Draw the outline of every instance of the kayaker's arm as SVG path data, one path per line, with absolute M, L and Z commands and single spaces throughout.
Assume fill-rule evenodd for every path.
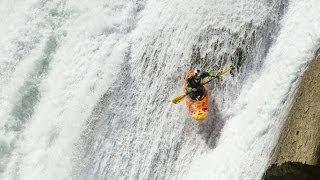
M 188 87 L 190 87 L 194 88 L 198 86 L 198 83 L 196 81 L 194 76 L 190 77 L 187 79 Z
M 193 80 L 193 77 L 189 77 L 187 80 L 188 85 L 192 84 Z
M 211 70 L 207 70 L 209 71 L 203 72 L 201 75 L 202 80 L 203 79 L 207 77 L 213 77 L 214 75 L 213 76 L 213 71 Z

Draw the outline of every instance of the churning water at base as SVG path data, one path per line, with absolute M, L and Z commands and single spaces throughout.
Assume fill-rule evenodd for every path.
M 92 1 L 58 0 L 47 1 L 31 0 L 16 2 L 6 0 L 0 2 L 0 32 L 1 36 L 0 43 L 0 161 L 1 179 L 132 179 L 181 178 L 185 176 L 190 178 L 225 179 L 259 179 L 268 162 L 268 158 L 281 125 L 281 108 L 292 92 L 298 76 L 316 48 L 320 36 L 316 29 L 320 28 L 316 12 L 320 6 L 316 0 L 299 3 L 295 1 L 213 0 L 170 1 L 140 0 L 133 1 L 125 0 Z M 187 114 L 184 105 L 172 105 L 169 100 L 181 93 L 184 73 L 191 67 L 219 70 L 232 64 L 236 66 L 236 75 L 211 84 L 211 110 L 209 119 L 203 124 L 196 123 Z M 307 39 L 309 33 L 312 39 Z

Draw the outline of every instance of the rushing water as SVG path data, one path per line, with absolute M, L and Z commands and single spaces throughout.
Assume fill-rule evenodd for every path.
M 317 0 L 302 1 L 248 0 L 191 0 L 187 1 L 125 0 L 87 1 L 65 0 L 29 0 L 21 1 L 1 0 L 0 5 L 0 166 L 1 179 L 167 179 L 188 177 L 192 179 L 199 178 L 212 179 L 259 179 L 268 163 L 268 158 L 278 134 L 284 114 L 279 111 L 287 112 L 283 105 L 289 101 L 299 76 L 308 62 L 319 43 L 319 17 L 318 12 L 320 5 Z M 169 100 L 181 93 L 184 73 L 191 67 L 219 70 L 232 64 L 236 67 L 235 76 L 211 83 L 211 110 L 209 119 L 203 124 L 196 123 L 188 116 L 184 105 L 172 105 Z

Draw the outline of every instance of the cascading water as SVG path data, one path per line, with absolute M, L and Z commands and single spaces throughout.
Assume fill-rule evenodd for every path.
M 320 38 L 320 34 L 318 30 L 320 27 L 319 15 L 320 1 L 290 1 L 288 10 L 281 23 L 282 27 L 276 40 L 272 47 L 268 53 L 266 59 L 258 78 L 246 81 L 244 86 L 236 103 L 224 113 L 229 117 L 225 126 L 217 148 L 201 157 L 192 164 L 188 177 L 202 179 L 261 179 L 264 172 L 267 167 L 271 152 L 277 140 L 281 126 L 291 102 L 293 93 L 295 91 L 299 78 L 319 47 Z
M 146 8 L 138 25 L 132 36 L 133 41 L 128 59 L 123 68 L 121 76 L 114 88 L 102 98 L 96 109 L 98 113 L 94 113 L 90 122 L 93 122 L 84 133 L 85 140 L 78 144 L 88 144 L 79 160 L 86 159 L 84 167 L 80 167 L 78 178 L 90 179 L 99 179 L 121 177 L 132 177 L 157 178 L 172 177 L 187 172 L 188 164 L 198 155 L 208 150 L 208 144 L 211 148 L 219 137 L 219 132 L 223 125 L 223 118 L 216 113 L 212 113 L 211 117 L 206 124 L 200 125 L 194 123 L 181 111 L 182 107 L 173 107 L 168 101 L 181 87 L 183 75 L 183 69 L 188 69 L 192 64 L 208 68 L 219 68 L 232 63 L 236 63 L 239 69 L 243 65 L 243 72 L 249 72 L 252 67 L 258 68 L 260 61 L 265 55 L 265 49 L 270 45 L 273 32 L 277 30 L 278 11 L 281 15 L 283 8 L 282 3 L 270 4 L 270 10 L 265 13 L 258 22 L 239 22 L 235 21 L 232 27 L 239 23 L 237 29 L 230 30 L 225 27 L 214 26 L 210 24 L 205 24 L 211 16 L 214 20 L 219 13 L 216 8 L 213 4 L 199 5 L 195 2 L 185 4 L 174 2 L 169 2 L 158 12 L 153 7 L 161 7 L 161 3 L 155 3 Z M 158 13 L 166 14 L 157 21 L 150 23 L 149 19 L 157 19 Z M 232 6 L 232 2 L 226 2 L 225 7 Z M 190 7 L 194 7 L 194 12 L 185 10 Z M 182 9 L 178 11 L 173 11 L 177 5 Z M 245 49 L 256 51 L 255 55 Z M 219 100 L 219 92 L 214 99 Z M 262 4 L 257 4 L 256 10 Z M 244 62 L 243 56 L 249 62 Z M 271 26 L 263 26 L 264 23 Z M 144 29 L 150 26 L 150 30 Z M 242 82 L 240 76 L 238 82 Z M 221 100 L 216 104 L 222 104 Z M 258 25 L 261 20 L 262 26 Z M 256 43 L 258 38 L 260 42 Z M 214 12 L 212 16 L 210 12 Z
M 0 35 L 0 88 L 0 157 L 1 179 L 137 179 L 176 178 L 239 179 L 259 179 L 267 165 L 269 156 L 281 126 L 283 113 L 279 112 L 292 93 L 298 76 L 316 48 L 320 35 L 316 30 L 320 27 L 316 13 L 320 4 L 315 0 L 306 2 L 266 0 L 258 2 L 251 0 L 194 0 L 188 1 L 122 0 L 92 1 L 54 0 L 50 1 L 30 0 L 20 2 L 0 1 Z M 219 70 L 232 64 L 236 66 L 236 75 L 211 84 L 212 109 L 208 120 L 202 124 L 195 123 L 187 114 L 184 105 L 171 105 L 170 99 L 181 93 L 184 73 L 191 67 Z M 260 85 L 268 81 L 268 88 Z M 303 13 L 305 17 L 295 24 Z M 301 41 L 311 35 L 311 39 Z M 281 51 L 287 46 L 288 51 Z M 296 40 L 302 43 L 293 44 Z

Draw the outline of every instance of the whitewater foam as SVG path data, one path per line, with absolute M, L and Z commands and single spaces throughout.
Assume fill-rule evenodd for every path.
M 264 64 L 263 68 L 256 81 L 247 83 L 252 84 L 242 91 L 236 104 L 233 113 L 235 115 L 228 120 L 223 130 L 221 138 L 216 149 L 209 153 L 203 156 L 193 163 L 189 173 L 189 178 L 192 179 L 260 179 L 268 164 L 270 154 L 276 142 L 287 111 L 289 106 L 286 102 L 290 102 L 293 93 L 298 83 L 299 76 L 302 74 L 306 66 L 312 59 L 316 50 L 319 46 L 320 35 L 319 31 L 320 25 L 320 16 L 319 12 L 320 2 L 316 0 L 311 1 L 291 1 L 289 7 L 288 11 L 282 21 L 282 27 L 277 40 L 270 50 Z
M 15 112 L 22 114 L 22 119 L 18 119 L 21 128 L 13 131 L 12 128 L 2 129 L 2 140 L 10 135 L 11 139 L 6 142 L 11 149 L 1 154 L 4 171 L 2 179 L 65 179 L 71 176 L 71 167 L 74 145 L 79 136 L 84 123 L 90 114 L 94 105 L 105 90 L 113 83 L 121 65 L 130 47 L 126 37 L 135 22 L 135 3 L 126 1 L 93 2 L 89 1 L 29 1 L 22 3 L 23 7 L 8 1 L 6 7 L 12 6 L 14 11 L 6 13 L 13 20 L 8 29 L 15 28 L 17 32 L 26 33 L 27 40 L 23 42 L 24 46 L 20 47 L 17 43 L 8 48 L 8 52 L 0 60 L 9 60 L 12 65 L 12 71 L 18 74 L 10 73 L 2 74 L 7 80 L 0 86 L 4 87 L 0 96 L 5 100 L 1 104 L 5 108 L 1 110 L 2 123 L 15 121 L 10 117 L 15 117 Z M 1 47 L 9 46 L 13 40 L 22 41 L 19 33 L 9 33 L 9 37 L 1 40 Z M 13 65 L 10 50 L 22 48 L 24 54 L 18 58 Z M 46 45 L 50 46 L 50 40 L 54 39 L 55 48 L 47 52 Z M 28 82 L 31 82 L 32 91 L 29 90 Z M 33 38 L 38 39 L 39 43 L 32 42 Z M 23 113 L 30 107 L 32 112 Z M 1 66 L 6 70 L 11 70 L 6 66 Z M 36 79 L 32 74 L 36 73 Z M 5 165 L 9 159 L 9 164 Z M 29 23 L 32 28 L 28 27 Z

